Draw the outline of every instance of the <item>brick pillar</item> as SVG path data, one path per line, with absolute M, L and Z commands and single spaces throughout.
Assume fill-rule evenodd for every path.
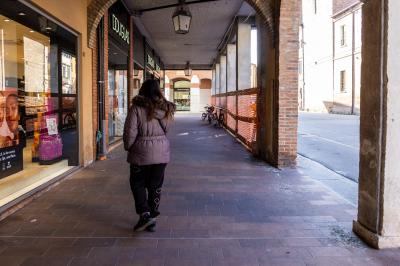
M 281 0 L 279 6 L 272 6 L 274 11 L 280 14 L 278 18 L 279 22 L 271 30 L 271 25 L 267 25 L 262 16 L 257 15 L 258 43 L 258 67 L 257 80 L 259 91 L 257 106 L 257 114 L 258 118 L 257 127 L 257 154 L 268 162 L 278 167 L 282 167 L 295 165 L 297 154 L 297 130 L 298 108 L 298 34 L 299 27 L 300 7 L 301 1 L 293 0 Z
M 280 0 L 279 34 L 278 37 L 279 41 L 278 48 L 278 84 L 279 87 L 277 99 L 278 103 L 278 122 L 277 127 L 278 131 L 277 138 L 278 151 L 277 166 L 290 166 L 296 164 L 297 150 L 297 136 L 298 114 L 298 77 L 299 27 L 299 22 L 301 6 L 301 1 L 295 0 Z
M 103 35 L 104 41 L 104 52 L 103 50 L 104 56 L 104 102 L 103 102 L 105 113 L 105 122 L 107 126 L 108 124 L 108 118 L 109 120 L 108 113 L 109 108 L 108 93 L 108 54 L 109 44 L 108 40 L 109 18 L 108 10 L 106 10 L 104 16 L 104 37 Z M 109 138 L 108 126 L 106 132 L 104 132 L 104 136 L 102 136 L 106 138 L 106 151 L 108 150 Z

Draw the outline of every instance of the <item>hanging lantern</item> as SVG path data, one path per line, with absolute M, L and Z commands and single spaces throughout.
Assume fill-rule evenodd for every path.
M 190 66 L 190 63 L 188 62 L 187 61 L 186 66 L 184 70 L 185 76 L 191 76 L 192 74 L 192 70 Z
M 190 12 L 188 7 L 185 4 L 185 0 L 179 0 L 180 5 L 177 8 L 174 13 L 172 17 L 175 33 L 180 34 L 187 34 L 189 31 L 191 23 L 192 16 Z

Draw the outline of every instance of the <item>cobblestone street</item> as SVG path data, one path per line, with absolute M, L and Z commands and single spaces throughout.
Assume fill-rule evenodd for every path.
M 174 129 L 170 132 L 172 156 L 172 161 L 168 166 L 161 204 L 161 212 L 156 233 L 143 232 L 135 234 L 132 229 L 137 219 L 129 186 L 129 169 L 121 146 L 114 150 L 108 160 L 99 162 L 72 175 L 22 209 L 0 222 L 0 265 L 225 265 L 374 265 L 400 265 L 400 250 L 379 251 L 366 247 L 351 231 L 351 225 L 356 213 L 355 208 L 316 180 L 303 176 L 295 169 L 277 170 L 254 158 L 233 138 L 225 130 L 212 127 L 201 121 L 197 115 L 177 115 Z

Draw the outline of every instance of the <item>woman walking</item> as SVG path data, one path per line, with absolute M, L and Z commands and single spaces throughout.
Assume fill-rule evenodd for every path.
M 160 213 L 158 209 L 160 202 L 161 191 L 164 178 L 164 173 L 166 166 L 170 159 L 170 154 L 169 141 L 166 135 L 171 124 L 175 110 L 175 105 L 165 99 L 161 92 L 158 81 L 154 80 L 147 80 L 143 84 L 139 91 L 139 95 L 133 98 L 132 103 L 124 127 L 123 142 L 124 140 L 124 147 L 128 152 L 128 156 L 127 160 L 130 165 L 130 184 L 135 202 L 136 213 L 140 216 L 139 220 L 134 227 L 134 231 L 154 231 L 156 223 L 155 219 Z

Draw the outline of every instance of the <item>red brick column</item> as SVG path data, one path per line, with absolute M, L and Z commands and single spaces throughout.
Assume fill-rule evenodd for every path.
M 108 124 L 108 118 L 109 120 L 108 113 L 109 106 L 108 95 L 108 55 L 109 43 L 108 36 L 109 22 L 109 18 L 108 9 L 104 14 L 104 37 L 103 35 L 104 41 L 104 52 L 103 50 L 104 56 L 104 97 L 103 102 L 105 113 L 105 122 L 107 126 Z M 106 150 L 108 150 L 109 138 L 109 133 L 107 129 L 104 133 L 103 137 L 106 138 Z
M 279 70 L 278 83 L 279 87 L 278 94 L 278 160 L 278 166 L 288 166 L 295 165 L 297 154 L 297 137 L 298 115 L 298 53 L 299 49 L 298 44 L 298 38 L 300 11 L 301 1 L 295 0 L 281 0 L 279 23 L 279 44 L 278 51 L 279 55 L 278 72 Z

